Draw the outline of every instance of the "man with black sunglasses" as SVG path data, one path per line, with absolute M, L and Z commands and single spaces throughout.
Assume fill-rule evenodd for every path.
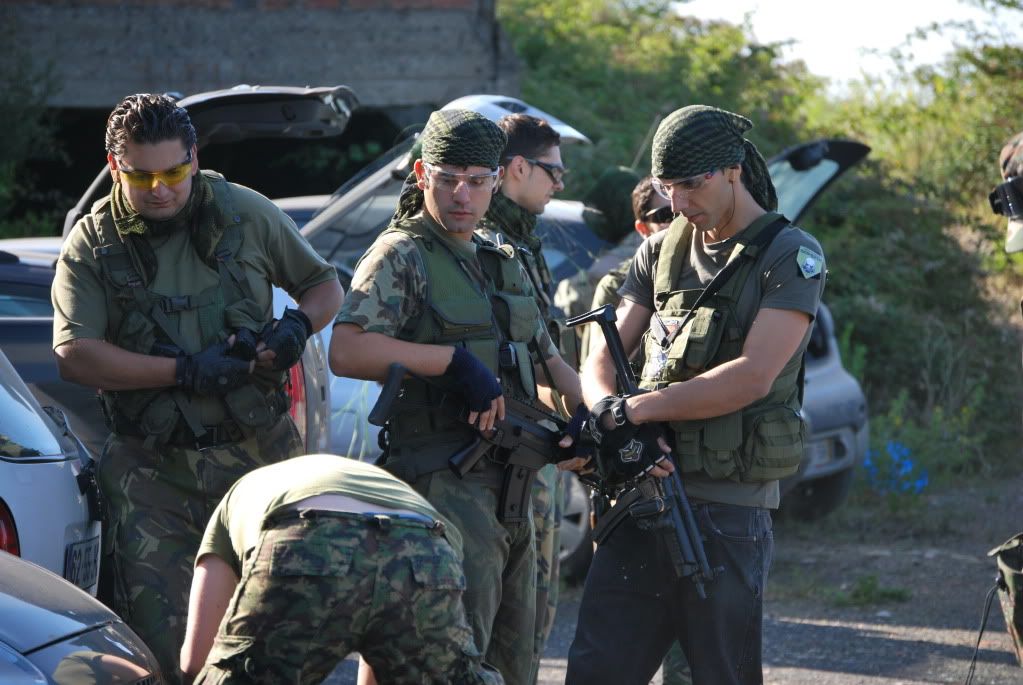
M 107 505 L 100 595 L 146 642 L 159 660 L 166 683 L 178 683 L 178 651 L 183 640 L 192 564 L 210 513 L 235 480 L 250 470 L 302 453 L 302 439 L 289 414 L 284 387 L 289 369 L 299 360 L 309 336 L 333 319 L 344 297 L 334 269 L 315 253 L 286 215 L 261 194 L 228 182 L 218 173 L 199 170 L 196 132 L 186 111 L 165 95 L 138 94 L 127 97 L 109 114 L 105 144 L 113 188 L 71 231 L 58 259 L 52 290 L 54 313 L 53 345 L 62 378 L 99 389 L 110 433 L 99 462 L 98 477 Z M 271 284 L 285 288 L 299 304 L 273 319 Z
M 545 120 L 525 114 L 512 114 L 503 117 L 497 122 L 508 138 L 502 156 L 506 170 L 499 191 L 493 198 L 479 230 L 480 234 L 498 244 L 510 244 L 528 275 L 540 310 L 552 339 L 559 348 L 564 359 L 574 366 L 576 362 L 575 335 L 563 332 L 563 314 L 553 306 L 554 282 L 543 253 L 540 239 L 535 233 L 538 218 L 555 193 L 564 190 L 564 178 L 567 171 L 561 159 L 559 134 Z M 552 464 L 539 471 L 533 487 L 533 509 L 537 554 L 537 584 L 535 646 L 535 665 L 537 669 L 554 621 L 558 595 L 561 509 L 564 492 L 560 475 Z M 548 392 L 545 399 L 553 409 L 565 408 Z M 535 669 L 531 680 L 538 675 Z
M 624 282 L 637 250 L 644 239 L 667 228 L 671 223 L 674 217 L 669 201 L 654 191 L 651 183 L 652 178 L 648 176 L 640 180 L 632 192 L 632 204 L 634 220 L 634 232 L 622 239 L 620 243 L 599 260 L 605 266 L 610 258 L 621 260 L 600 278 L 595 287 L 589 309 L 595 309 L 606 304 L 616 307 L 621 299 L 618 291 Z M 591 336 L 600 332 L 591 325 L 584 327 L 581 359 L 585 360 L 593 341 Z M 641 360 L 633 359 L 634 364 L 640 364 Z

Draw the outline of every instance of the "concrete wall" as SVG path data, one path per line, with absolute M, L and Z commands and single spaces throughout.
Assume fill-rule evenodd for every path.
M 518 95 L 517 62 L 494 17 L 493 0 L 4 0 L 0 20 L 13 23 L 19 43 L 41 63 L 51 62 L 59 87 L 49 98 L 49 106 L 109 108 L 129 93 L 177 91 L 186 94 L 227 87 L 240 83 L 268 85 L 349 85 L 364 104 L 389 109 L 441 104 L 469 92 Z

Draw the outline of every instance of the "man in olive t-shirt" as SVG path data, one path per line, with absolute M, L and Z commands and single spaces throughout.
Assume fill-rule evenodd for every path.
M 424 499 L 403 482 L 377 467 L 334 455 L 318 454 L 299 457 L 250 472 L 236 483 L 214 511 L 197 555 L 186 637 L 181 656 L 182 671 L 200 683 L 267 682 L 320 682 L 351 651 L 360 651 L 382 683 L 500 683 L 497 673 L 482 665 L 460 602 L 464 585 L 461 535 Z
M 113 182 L 110 194 L 95 203 L 70 232 L 62 248 L 52 285 L 54 353 L 62 379 L 99 389 L 110 434 L 98 463 L 98 480 L 107 504 L 99 594 L 153 650 L 168 685 L 178 682 L 177 670 L 194 552 L 212 509 L 239 476 L 258 467 L 302 453 L 301 437 L 289 414 L 285 385 L 288 370 L 299 361 L 309 336 L 334 318 L 344 295 L 333 268 L 314 252 L 288 217 L 265 196 L 199 168 L 197 133 L 186 111 L 165 95 L 139 94 L 125 97 L 109 115 L 106 131 L 107 161 Z M 297 302 L 278 319 L 273 317 L 272 285 L 283 287 Z

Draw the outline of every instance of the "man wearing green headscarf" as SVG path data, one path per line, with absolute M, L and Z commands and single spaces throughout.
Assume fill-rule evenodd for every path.
M 702 599 L 695 584 L 677 574 L 665 547 L 663 528 L 627 517 L 596 550 L 583 595 L 576 635 L 569 654 L 567 684 L 637 684 L 650 681 L 672 642 L 679 640 L 697 685 L 761 684 L 762 597 L 774 548 L 770 510 L 779 506 L 779 479 L 796 471 L 802 455 L 801 382 L 803 356 L 824 284 L 824 261 L 818 241 L 775 213 L 777 199 L 762 156 L 744 134 L 752 125 L 748 118 L 699 104 L 675 111 L 662 122 L 653 140 L 652 171 L 654 188 L 668 200 L 678 219 L 643 243 L 622 286 L 617 325 L 627 354 L 636 349 L 646 331 L 645 360 L 639 386 L 647 392 L 623 399 L 615 396 L 614 368 L 605 346 L 598 343 L 583 369 L 583 390 L 599 435 L 600 460 L 626 460 L 613 446 L 652 434 L 648 422 L 662 432 L 671 448 L 671 459 L 649 463 L 649 477 L 659 478 L 679 470 L 697 522 L 713 576 Z M 730 260 L 735 264 L 712 288 L 707 286 Z M 621 649 L 621 635 L 629 635 L 628 649 Z
M 464 542 L 465 608 L 478 648 L 509 684 L 526 685 L 534 668 L 533 636 L 536 610 L 536 562 L 531 506 L 517 518 L 500 517 L 508 455 L 494 447 L 461 480 L 449 468 L 449 460 L 504 416 L 504 396 L 534 403 L 538 386 L 549 384 L 540 362 L 544 362 L 558 388 L 575 407 L 580 401 L 579 377 L 558 355 L 540 315 L 528 279 L 511 251 L 485 242 L 473 234 L 488 208 L 502 173 L 501 158 L 506 136 L 491 120 L 465 109 L 433 112 L 422 134 L 422 158 L 416 161 L 393 220 L 358 263 L 349 296 L 337 319 L 330 348 L 331 369 L 338 375 L 383 381 L 391 363 L 399 362 L 412 373 L 402 381 L 401 407 L 388 419 L 383 467 L 408 482 L 460 530 Z M 466 415 L 459 415 L 458 405 L 465 405 Z

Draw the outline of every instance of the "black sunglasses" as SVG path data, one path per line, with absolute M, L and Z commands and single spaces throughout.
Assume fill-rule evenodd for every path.
M 522 159 L 531 165 L 537 166 L 546 172 L 554 184 L 560 183 L 569 170 L 562 165 L 542 161 L 522 156 Z
M 648 211 L 644 215 L 644 221 L 650 223 L 664 224 L 672 222 L 674 218 L 674 214 L 670 206 L 664 206 L 657 209 Z

